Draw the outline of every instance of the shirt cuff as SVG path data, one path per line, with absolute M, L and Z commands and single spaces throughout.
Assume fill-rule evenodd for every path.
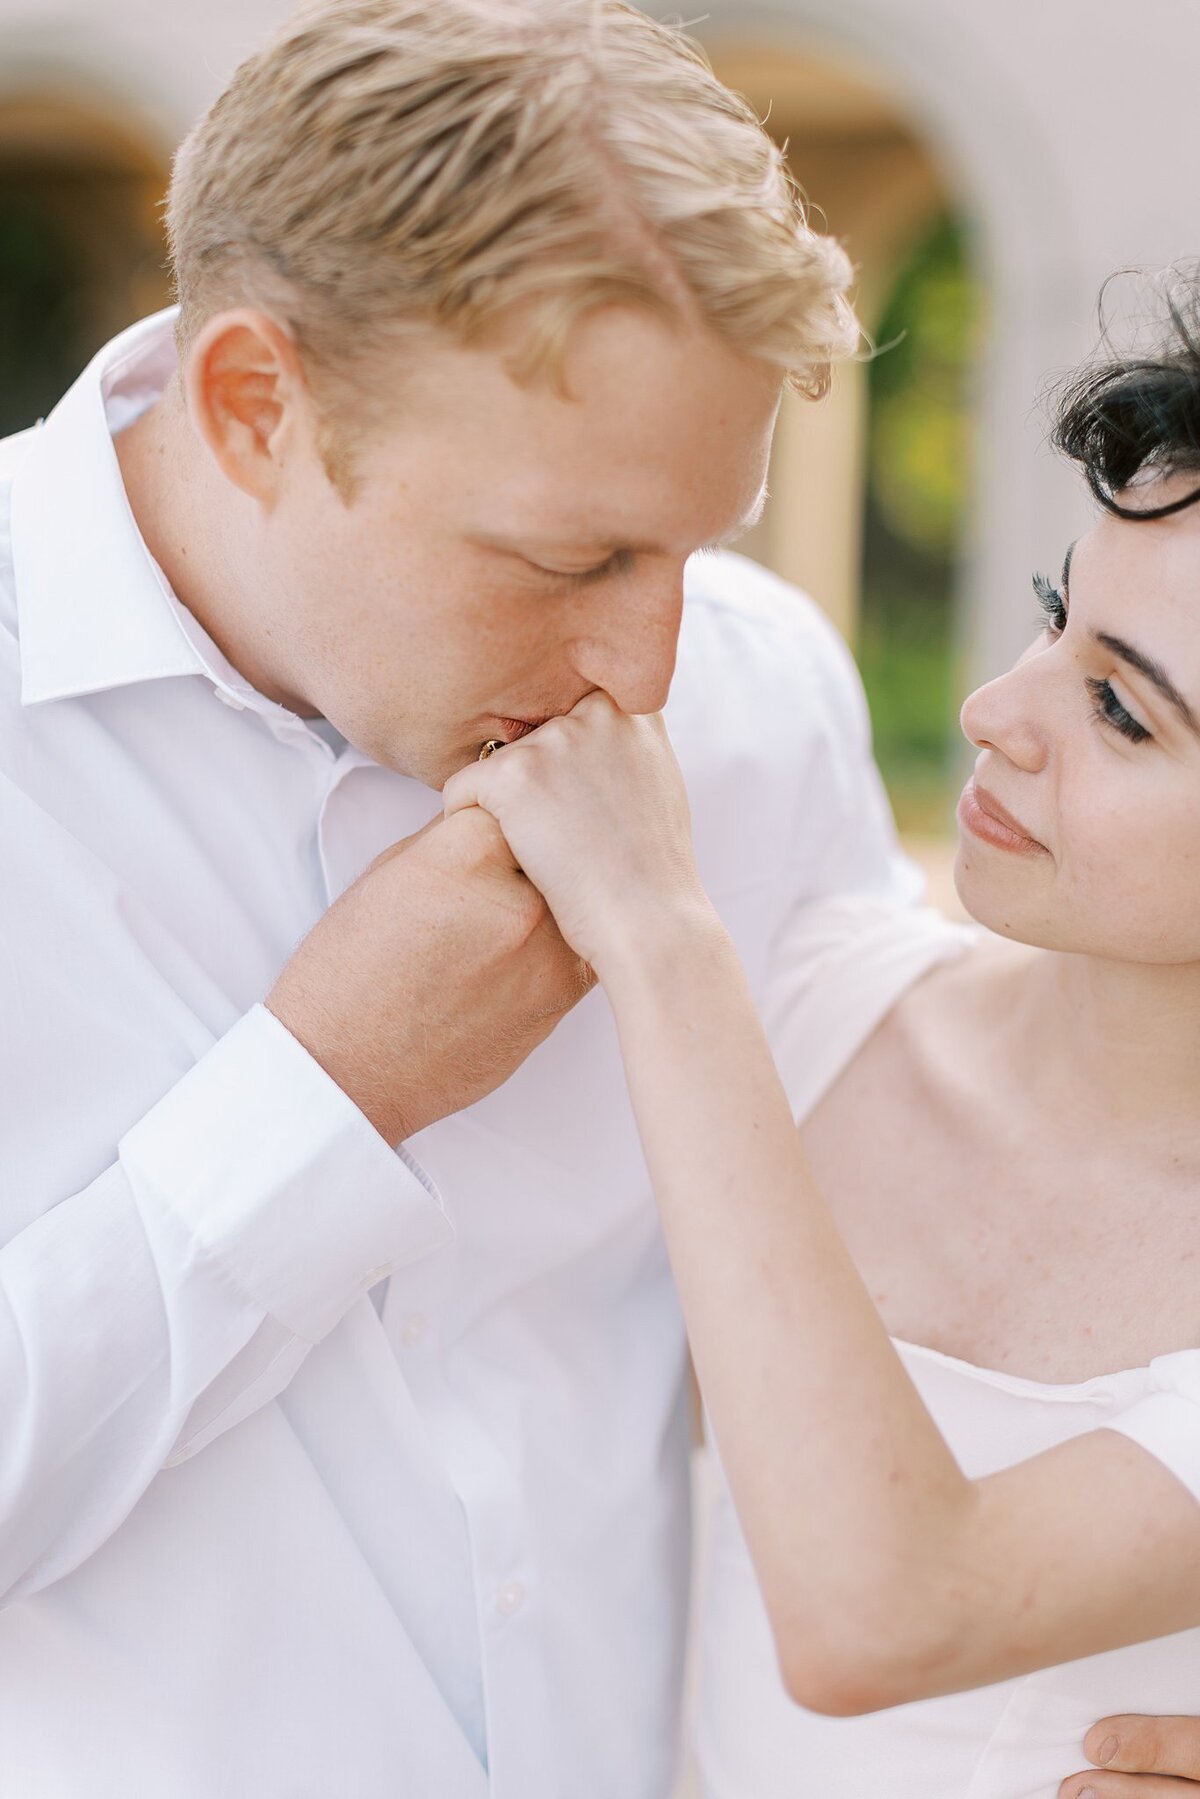
M 396 1269 L 442 1247 L 455 1235 L 433 1184 L 406 1151 L 392 1150 L 353 1102 L 265 1006 L 256 1005 L 120 1140 L 119 1155 L 138 1202 L 171 1211 L 192 1238 L 263 1311 L 312 1344 L 322 1339 L 365 1291 Z

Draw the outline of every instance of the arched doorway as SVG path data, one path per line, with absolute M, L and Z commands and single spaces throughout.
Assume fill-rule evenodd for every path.
M 788 139 L 799 180 L 862 267 L 862 315 L 877 330 L 889 289 L 901 272 L 904 243 L 915 248 L 941 215 L 955 222 L 986 299 L 986 327 L 977 354 L 971 409 L 972 451 L 958 552 L 953 685 L 956 695 L 1012 663 L 1031 636 L 1030 570 L 1055 561 L 1088 512 L 1073 473 L 1048 453 L 1037 399 L 1048 375 L 1078 359 L 1080 322 L 1094 316 L 1095 290 L 1046 116 L 1030 106 L 1028 92 L 946 9 L 874 0 L 712 0 L 700 33 L 719 73 L 746 93 L 777 136 Z M 752 552 L 814 592 L 854 641 L 862 542 L 853 511 L 863 503 L 866 386 L 860 370 L 825 407 L 791 407 L 782 425 L 774 474 L 774 503 Z
M 125 325 L 168 302 L 165 250 L 158 208 L 167 181 L 164 162 L 103 109 L 57 95 L 27 92 L 0 98 L 0 428 L 0 436 L 32 424 L 51 407 L 98 347 Z
M 817 407 L 788 395 L 781 417 L 771 475 L 771 501 L 748 550 L 815 596 L 859 655 L 875 721 L 877 753 L 901 828 L 935 834 L 944 822 L 955 754 L 954 705 L 960 628 L 958 600 L 971 494 L 966 472 L 971 435 L 964 425 L 978 343 L 983 285 L 975 273 L 971 217 L 940 157 L 895 97 L 863 72 L 829 56 L 726 47 L 714 57 L 719 75 L 746 95 L 789 153 L 792 169 L 822 223 L 847 246 L 858 271 L 857 306 L 869 337 L 882 348 L 876 358 L 838 369 L 831 397 Z M 935 323 L 928 312 L 934 296 L 941 300 Z

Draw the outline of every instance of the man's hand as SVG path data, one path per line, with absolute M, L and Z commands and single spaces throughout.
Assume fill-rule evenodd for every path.
M 661 716 L 624 714 L 606 693 L 595 691 L 585 696 L 570 713 L 552 719 L 484 763 L 470 764 L 447 781 L 443 795 L 448 816 L 477 806 L 496 818 L 520 865 L 547 900 L 562 933 L 606 985 L 629 944 L 650 941 L 669 923 L 713 917 L 694 862 L 686 789 Z
M 1065 1781 L 1059 1789 L 1060 1799 L 1147 1799 L 1200 1799 L 1200 1717 L 1121 1715 L 1099 1721 L 1086 1736 L 1083 1750 L 1096 1766 Z
M 498 825 L 487 813 L 474 809 L 437 823 L 381 855 L 324 915 L 285 966 L 265 1003 L 392 1145 L 500 1086 L 593 984 L 591 971 L 563 941 L 540 894 L 518 870 Z

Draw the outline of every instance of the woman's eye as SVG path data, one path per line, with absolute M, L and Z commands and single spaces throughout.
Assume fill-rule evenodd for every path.
M 1087 683 L 1097 717 L 1109 724 L 1134 744 L 1149 740 L 1151 734 L 1123 705 L 1108 681 L 1089 677 Z
M 1067 616 L 1067 607 L 1064 595 L 1044 574 L 1035 573 L 1032 578 L 1033 589 L 1040 605 L 1045 626 L 1057 636 L 1066 628 Z

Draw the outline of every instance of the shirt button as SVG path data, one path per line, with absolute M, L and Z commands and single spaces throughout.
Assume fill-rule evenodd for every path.
M 403 1343 L 408 1346 L 415 1346 L 424 1338 L 427 1328 L 427 1321 L 424 1316 L 417 1314 L 409 1317 L 403 1325 L 401 1334 Z
M 525 1589 L 520 1581 L 510 1580 L 500 1587 L 496 1595 L 495 1604 L 497 1612 L 502 1616 L 511 1617 L 521 1609 L 525 1599 Z

